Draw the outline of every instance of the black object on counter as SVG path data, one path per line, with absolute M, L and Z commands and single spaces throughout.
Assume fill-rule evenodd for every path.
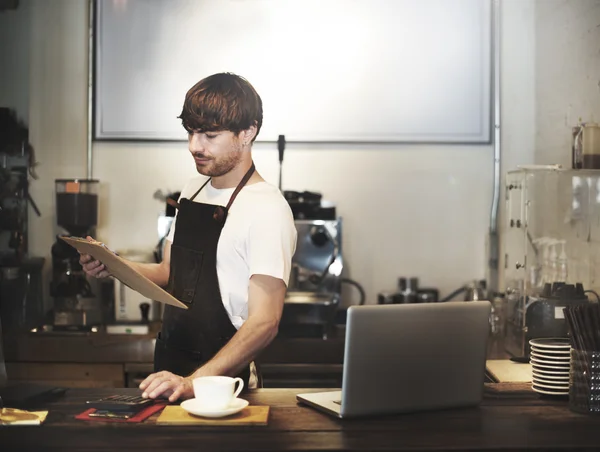
M 416 303 L 417 301 L 418 282 L 418 278 L 414 277 L 409 278 L 401 277 L 398 280 L 398 290 L 402 297 L 402 303 Z
M 49 402 L 53 401 L 67 392 L 67 388 L 33 383 L 17 382 L 9 383 L 4 386 L 0 386 L 0 400 L 4 406 L 21 409 L 27 409 L 40 407 Z
M 336 210 L 335 206 L 322 206 L 322 195 L 319 193 L 307 191 L 300 192 L 294 191 L 284 191 L 284 196 L 288 202 L 293 213 L 294 219 L 311 219 L 336 220 Z
M 141 313 L 141 319 L 142 323 L 148 323 L 149 321 L 149 316 L 150 304 L 146 302 L 144 302 L 139 305 Z
M 400 277 L 398 280 L 398 287 L 396 291 L 384 291 L 379 293 L 377 301 L 378 304 L 401 304 L 422 303 L 439 302 L 439 291 L 435 288 L 419 288 L 419 280 L 415 277 L 408 278 L 404 277 Z
M 563 282 L 553 282 L 552 284 L 548 283 L 545 283 L 541 294 L 542 297 L 547 298 L 565 300 L 587 301 L 586 292 L 596 292 L 590 291 L 584 291 L 583 285 L 581 283 L 571 284 L 567 284 Z
M 6 332 L 26 331 L 37 326 L 43 321 L 45 313 L 43 303 L 43 268 L 46 258 L 39 257 L 25 259 L 19 262 L 6 263 L 0 263 L 0 315 L 2 326 Z
M 417 291 L 417 302 L 420 303 L 439 302 L 439 293 L 438 289 L 432 288 L 422 288 Z
M 154 400 L 149 398 L 145 398 L 139 395 L 128 395 L 117 394 L 97 399 L 86 401 L 86 406 L 100 410 L 121 411 L 136 412 L 154 403 Z
M 394 304 L 395 302 L 395 296 L 398 295 L 394 292 L 385 291 L 379 293 L 378 296 L 377 303 L 381 305 L 390 304 Z
M 586 291 L 581 283 L 573 284 L 567 284 L 563 282 L 555 282 L 551 284 L 547 283 L 544 287 L 540 296 L 536 297 L 530 296 L 527 305 L 525 315 L 525 324 L 526 328 L 525 341 L 525 358 L 529 358 L 530 351 L 529 340 L 539 338 L 556 337 L 560 337 L 564 338 L 568 337 L 568 325 L 562 313 L 564 308 L 591 304 L 586 295 Z

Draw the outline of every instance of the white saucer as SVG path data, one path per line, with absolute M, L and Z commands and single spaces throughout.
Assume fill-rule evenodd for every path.
M 544 375 L 553 375 L 558 377 L 559 378 L 569 378 L 570 372 L 569 370 L 560 371 L 552 370 L 548 370 L 544 368 L 541 368 L 536 365 L 532 365 L 532 373 L 538 373 Z
M 570 347 L 569 349 L 563 348 L 565 349 L 558 349 L 546 348 L 532 345 L 531 348 L 530 346 L 532 352 L 542 353 L 551 355 L 566 356 L 570 356 L 571 351 Z
M 563 369 L 568 372 L 570 368 L 570 362 L 559 362 L 543 360 L 539 359 L 533 356 L 530 360 L 531 364 L 540 367 L 544 368 L 557 369 Z
M 193 415 L 212 418 L 218 418 L 236 414 L 248 406 L 249 402 L 240 398 L 235 398 L 227 408 L 220 410 L 208 409 L 202 406 L 199 400 L 194 398 L 186 400 L 180 405 L 184 410 Z
M 551 372 L 547 373 L 534 370 L 532 370 L 532 375 L 534 379 L 536 378 L 541 379 L 552 380 L 565 381 L 569 381 L 569 373 L 564 374 L 560 375 L 555 375 Z
M 541 354 L 543 353 L 537 353 L 532 351 L 530 354 L 530 357 L 535 359 L 542 360 L 550 361 L 559 363 L 570 362 L 570 356 L 561 356 L 563 357 Z
M 569 387 L 569 380 L 564 381 L 550 380 L 542 379 L 544 378 L 533 377 L 532 382 L 532 384 L 542 387 L 560 388 Z
M 558 358 L 566 358 L 564 357 L 570 358 L 570 350 L 566 350 L 563 352 L 559 352 L 552 350 L 547 350 L 543 349 L 543 350 L 531 347 L 531 353 L 533 354 L 537 354 L 541 355 L 550 356 Z
M 569 381 L 553 381 L 551 382 L 543 381 L 537 378 L 532 378 L 532 384 L 537 386 L 540 388 L 544 389 L 569 390 Z
M 553 390 L 551 391 L 539 388 L 534 385 L 532 385 L 532 390 L 538 393 L 548 395 L 554 395 L 558 396 L 569 395 L 569 391 L 567 390 L 562 391 L 564 390 L 557 391 Z
M 539 338 L 537 339 L 532 339 L 528 342 L 531 346 L 535 346 L 541 349 L 570 349 L 570 342 L 568 338 Z
M 539 355 L 536 353 L 531 353 L 530 358 L 530 360 L 537 360 L 542 363 L 555 364 L 570 364 L 571 360 L 571 358 L 567 356 L 566 358 L 556 358 L 553 356 Z

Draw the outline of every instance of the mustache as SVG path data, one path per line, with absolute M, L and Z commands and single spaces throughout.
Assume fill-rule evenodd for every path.
M 211 159 L 208 156 L 199 152 L 194 152 L 196 153 L 192 153 L 192 154 L 194 158 Z

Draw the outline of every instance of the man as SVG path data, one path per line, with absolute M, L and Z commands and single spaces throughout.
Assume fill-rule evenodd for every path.
M 291 209 L 277 188 L 269 184 L 255 171 L 251 153 L 252 145 L 262 126 L 262 100 L 249 82 L 234 74 L 220 73 L 201 80 L 187 92 L 180 119 L 189 136 L 189 148 L 199 174 L 211 178 L 195 177 L 182 190 L 176 216 L 166 242 L 163 261 L 158 264 L 129 263 L 158 285 L 167 287 L 174 296 L 189 306 L 187 310 L 165 305 L 162 330 L 155 343 L 154 372 L 140 384 L 144 397 L 168 397 L 170 401 L 193 397 L 192 379 L 200 376 L 215 375 L 241 376 L 249 384 L 253 359 L 270 343 L 277 333 L 297 238 Z M 87 275 L 105 277 L 111 273 L 103 264 L 83 254 L 80 261 Z

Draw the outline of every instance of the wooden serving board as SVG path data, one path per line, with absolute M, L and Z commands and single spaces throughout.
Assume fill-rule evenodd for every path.
M 233 415 L 221 418 L 208 418 L 191 415 L 180 406 L 170 405 L 165 407 L 156 422 L 158 424 L 167 425 L 184 425 L 237 426 L 267 426 L 269 411 L 270 406 L 248 406 L 240 412 Z
M 487 360 L 486 367 L 489 373 L 500 382 L 532 382 L 532 368 L 530 363 L 518 363 L 507 359 L 508 360 Z

